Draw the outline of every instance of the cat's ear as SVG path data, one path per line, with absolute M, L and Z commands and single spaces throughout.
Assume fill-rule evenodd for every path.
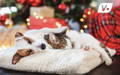
M 55 35 L 58 36 L 65 36 L 67 31 L 67 27 L 60 27 L 62 28 L 58 28 L 58 31 L 60 32 L 56 32 Z
M 18 38 L 23 36 L 23 34 L 19 32 L 18 31 L 15 35 L 15 38 Z
M 53 33 L 48 33 L 50 34 L 47 34 L 44 36 L 45 40 L 46 40 L 52 43 L 57 44 L 60 42 L 57 36 Z

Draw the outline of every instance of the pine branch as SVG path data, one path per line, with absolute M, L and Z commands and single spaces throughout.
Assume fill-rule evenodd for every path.
M 15 5 L 16 0 L 5 0 L 5 4 L 6 6 L 10 6 Z

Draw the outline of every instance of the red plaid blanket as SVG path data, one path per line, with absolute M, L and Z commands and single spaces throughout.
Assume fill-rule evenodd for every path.
M 109 13 L 101 14 L 103 13 L 93 13 L 95 14 L 91 16 L 89 26 L 89 30 L 92 35 L 103 43 L 107 46 L 111 48 L 116 49 L 117 53 L 117 55 L 120 55 L 120 6 L 118 7 L 113 8 L 111 12 Z

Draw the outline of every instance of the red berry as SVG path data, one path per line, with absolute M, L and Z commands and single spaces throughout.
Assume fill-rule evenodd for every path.
M 62 3 L 58 5 L 58 8 L 62 10 L 66 10 L 67 7 L 66 4 Z

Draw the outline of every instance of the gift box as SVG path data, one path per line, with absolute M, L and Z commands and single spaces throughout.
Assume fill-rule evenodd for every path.
M 54 8 L 47 6 L 43 6 L 41 7 L 31 7 L 30 10 L 30 16 L 36 16 L 49 17 L 54 17 Z
M 65 20 L 56 18 L 46 17 L 40 17 L 36 16 L 38 17 L 30 16 L 29 19 L 28 24 L 28 28 L 31 29 L 40 29 L 45 27 L 52 28 L 56 28 L 64 26 L 67 26 L 67 22 Z
M 41 7 L 31 7 L 30 10 L 30 16 L 28 20 L 26 21 L 28 21 L 27 25 L 28 23 L 28 28 L 31 29 L 40 29 L 45 27 L 52 28 L 57 28 L 63 26 L 67 26 L 67 22 L 66 24 L 65 20 L 56 18 L 52 18 L 54 17 L 54 8 L 47 6 L 43 6 Z

